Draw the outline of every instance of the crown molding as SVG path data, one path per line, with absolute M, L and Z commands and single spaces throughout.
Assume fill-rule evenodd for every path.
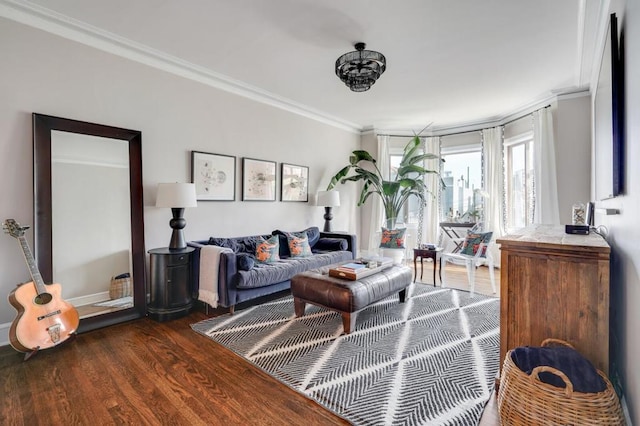
M 542 108 L 559 100 L 564 100 L 587 96 L 591 96 L 588 88 L 580 87 L 582 88 L 567 88 L 555 91 L 547 95 L 521 106 L 514 111 L 500 116 L 486 117 L 482 119 L 460 123 L 449 126 L 435 126 L 430 128 L 421 134 L 421 136 L 446 136 L 446 135 L 476 131 L 493 127 L 504 125 Z M 382 129 L 368 127 L 363 130 L 362 134 L 390 134 L 400 136 L 411 136 L 415 135 L 414 130 L 404 130 L 400 129 L 396 130 Z
M 0 16 L 115 55 L 188 79 L 292 113 L 353 133 L 361 134 L 362 126 L 325 113 L 294 101 L 205 68 L 91 25 L 24 0 L 0 0 Z
M 591 70 L 590 83 L 590 88 L 592 88 L 595 94 L 595 88 L 597 87 L 601 66 L 602 58 L 608 34 L 607 28 L 608 30 L 610 11 L 610 1 L 608 0 L 601 1 L 596 20 L 597 24 L 597 31 L 596 36 L 595 51 L 593 55 L 594 59 L 594 65 Z
M 363 126 L 337 117 L 205 68 L 91 25 L 24 0 L 0 0 L 0 16 L 97 49 L 194 81 L 334 127 L 362 136 L 370 134 L 390 134 L 402 136 L 415 136 L 415 129 L 378 129 L 372 126 Z M 547 96 L 528 103 L 507 114 L 485 118 L 453 125 L 433 126 L 422 132 L 422 136 L 435 136 L 477 130 L 501 125 L 532 112 L 556 100 L 585 95 L 584 88 L 571 88 L 553 92 Z M 609 7 L 609 0 L 604 0 L 600 5 L 598 13 L 599 34 L 596 52 L 602 52 Z M 584 32 L 585 0 L 580 0 L 579 24 Z M 591 88 L 597 81 L 598 67 L 591 67 Z M 586 71 L 581 60 L 576 71 L 578 80 L 580 74 Z M 579 31 L 579 44 L 583 45 L 583 35 Z M 579 50 L 584 51 L 584 46 Z

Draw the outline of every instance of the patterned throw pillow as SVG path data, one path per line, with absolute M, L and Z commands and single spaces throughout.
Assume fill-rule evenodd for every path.
M 279 243 L 278 236 L 273 236 L 268 239 L 261 238 L 261 241 L 256 245 L 256 249 L 255 256 L 258 261 L 262 263 L 269 263 L 277 261 L 280 259 L 279 254 Z
M 406 228 L 398 229 L 394 229 L 390 230 L 382 227 L 382 234 L 381 239 L 380 248 L 405 248 L 405 236 Z
M 487 244 L 491 241 L 492 236 L 492 232 L 481 233 L 469 232 L 468 233 L 462 246 L 461 253 L 466 255 L 475 256 L 481 243 L 484 244 L 481 255 L 481 257 L 486 257 Z
M 302 231 L 296 232 L 291 232 L 279 230 L 274 230 L 271 235 L 278 235 L 280 238 L 280 257 L 290 256 L 289 246 L 287 236 L 290 234 L 302 235 L 306 234 L 308 238 L 309 247 L 313 248 L 318 241 L 320 237 L 320 232 L 318 227 L 310 227 Z
M 293 233 L 287 234 L 288 244 L 291 257 L 308 257 L 312 255 L 311 248 L 309 244 L 308 235 L 304 232 L 300 233 Z

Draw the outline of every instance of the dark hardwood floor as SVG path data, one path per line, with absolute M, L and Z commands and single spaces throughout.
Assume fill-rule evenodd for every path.
M 8 346 L 0 348 L 1 402 L 0 425 L 94 425 L 123 424 L 230 425 L 241 424 L 280 425 L 284 424 L 324 425 L 348 423 L 300 394 L 283 385 L 223 347 L 191 330 L 189 324 L 206 318 L 205 313 L 195 312 L 182 319 L 161 323 L 146 318 L 78 335 L 74 341 L 40 352 L 24 363 L 21 355 Z
M 9 346 L 0 347 L 0 376 L 2 380 L 0 390 L 0 425 L 104 425 L 113 424 L 238 425 L 336 425 L 349 423 L 271 377 L 218 344 L 192 331 L 189 325 L 208 317 L 200 310 L 180 319 L 159 323 L 147 318 L 101 329 L 79 335 L 73 341 L 39 353 L 27 361 Z M 490 402 L 480 424 L 486 426 L 498 425 L 496 403 Z M 215 310 L 208 316 L 215 316 L 225 311 Z

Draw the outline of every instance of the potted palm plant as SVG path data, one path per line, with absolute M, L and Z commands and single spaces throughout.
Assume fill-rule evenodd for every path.
M 362 206 L 372 194 L 377 194 L 381 199 L 384 210 L 386 229 L 395 229 L 397 221 L 404 205 L 412 195 L 416 196 L 421 203 L 425 203 L 425 198 L 428 191 L 424 183 L 424 176 L 428 174 L 440 174 L 435 170 L 426 169 L 423 165 L 423 161 L 440 158 L 436 155 L 431 153 L 423 153 L 420 148 L 421 143 L 420 137 L 415 135 L 404 148 L 402 158 L 396 174 L 388 180 L 384 179 L 375 159 L 367 151 L 361 150 L 353 151 L 348 164 L 332 177 L 327 190 L 333 189 L 339 183 L 363 181 L 363 185 L 357 205 Z M 363 167 L 364 164 L 370 164 L 369 169 Z M 445 184 L 440 178 L 440 185 Z

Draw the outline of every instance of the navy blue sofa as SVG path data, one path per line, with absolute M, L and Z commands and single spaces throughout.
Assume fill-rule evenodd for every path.
M 218 279 L 218 305 L 229 308 L 232 313 L 236 304 L 285 290 L 290 288 L 290 280 L 294 275 L 311 269 L 355 259 L 357 247 L 355 235 L 342 233 L 330 233 L 320 232 L 316 226 L 302 231 L 307 233 L 313 256 L 292 258 L 289 253 L 286 232 L 275 230 L 270 234 L 229 238 L 217 238 L 213 237 L 208 240 L 190 241 L 187 245 L 196 249 L 193 258 L 193 271 L 194 297 L 197 297 L 200 281 L 200 250 L 207 245 L 215 245 L 228 248 L 231 252 L 220 252 Z M 267 239 L 273 235 L 279 235 L 279 247 L 280 260 L 273 263 L 258 263 L 253 256 L 257 242 L 262 238 Z

